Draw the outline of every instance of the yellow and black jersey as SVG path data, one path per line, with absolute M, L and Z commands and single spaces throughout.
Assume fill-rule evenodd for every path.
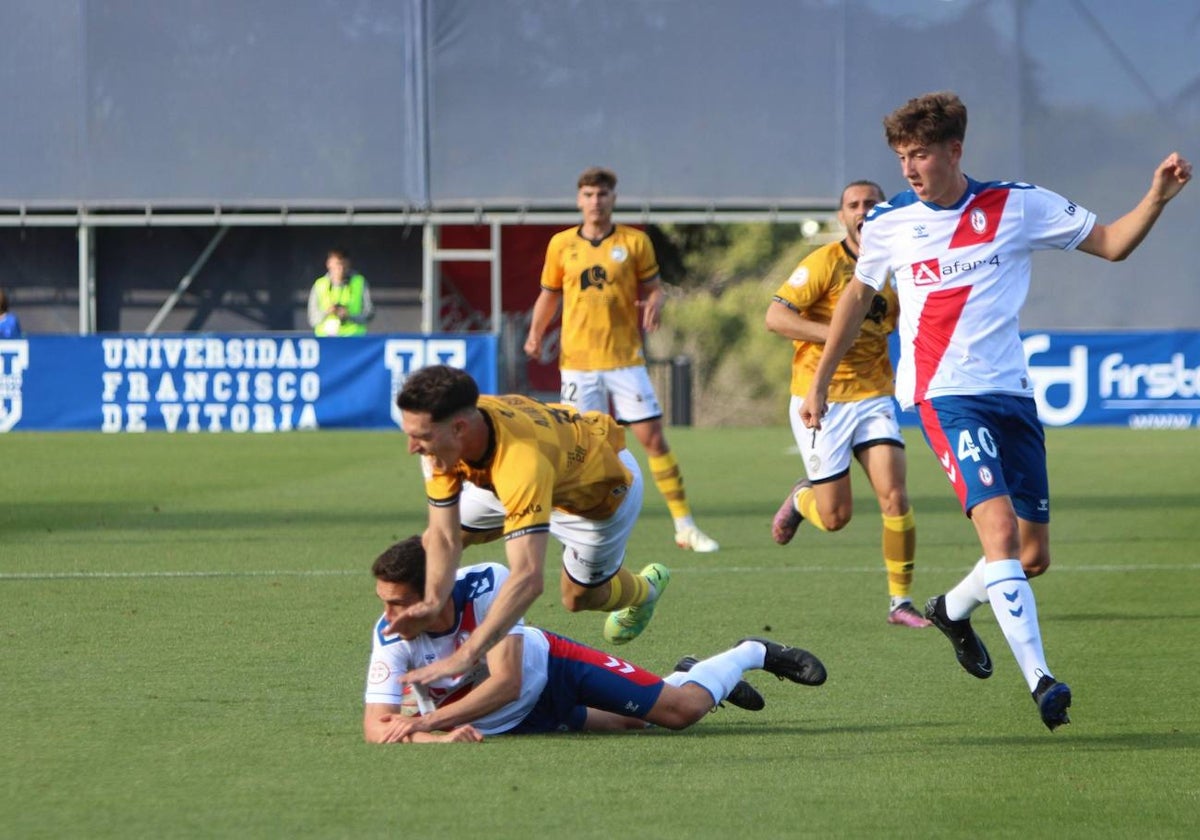
M 890 281 L 875 296 L 860 333 L 839 364 L 830 383 L 827 399 L 831 402 L 849 402 L 894 393 L 894 373 L 888 352 L 888 336 L 896 327 L 898 312 L 898 296 Z M 841 293 L 854 275 L 856 259 L 841 241 L 816 249 L 803 260 L 776 292 L 774 298 L 814 321 L 829 323 Z M 791 394 L 802 397 L 806 395 L 824 348 L 823 344 L 795 340 L 791 380 Z
M 633 478 L 617 455 L 625 448 L 624 431 L 610 416 L 597 412 L 581 413 L 564 404 L 545 404 L 521 395 L 481 396 L 477 404 L 490 428 L 490 445 L 480 463 L 461 461 L 446 468 L 427 455 L 423 460 L 426 490 L 430 504 L 443 507 L 457 502 L 464 480 L 495 493 L 506 511 L 504 536 L 511 537 L 548 528 L 552 509 L 556 509 L 601 521 L 614 513 L 627 493 Z
M 584 238 L 578 226 L 555 234 L 548 246 L 541 279 L 542 288 L 563 293 L 560 367 L 570 370 L 606 370 L 643 364 L 644 358 L 638 303 L 641 284 L 657 277 L 659 269 L 652 243 L 644 231 L 618 224 L 609 235 L 597 242 Z

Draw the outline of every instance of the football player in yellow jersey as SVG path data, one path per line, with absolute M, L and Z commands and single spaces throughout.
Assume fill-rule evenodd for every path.
M 609 412 L 630 429 L 646 451 L 652 476 L 674 519 L 676 545 L 699 552 L 716 552 L 720 545 L 701 531 L 694 522 L 676 459 L 663 433 L 662 412 L 645 366 L 642 332 L 658 329 L 664 299 L 656 256 L 651 241 L 644 231 L 612 222 L 617 176 L 607 168 L 591 167 L 578 178 L 577 204 L 582 214 L 582 224 L 556 234 L 549 243 L 541 279 L 541 290 L 533 309 L 525 350 L 530 358 L 541 359 L 545 334 L 562 304 L 560 367 L 562 400 L 582 411 Z
M 824 532 L 843 529 L 852 516 L 851 455 L 860 462 L 877 496 L 883 520 L 882 548 L 890 595 L 888 618 L 890 624 L 919 628 L 931 624 L 913 606 L 910 595 L 915 556 L 915 522 L 907 494 L 905 449 L 893 403 L 894 375 L 886 341 L 896 326 L 899 300 L 891 285 L 876 295 L 860 335 L 837 368 L 829 392 L 830 409 L 818 434 L 805 427 L 799 413 L 821 355 L 832 313 L 844 286 L 853 278 L 863 220 L 874 205 L 886 200 L 881 188 L 871 181 L 855 181 L 843 189 L 838 215 L 847 232 L 843 240 L 823 246 L 804 259 L 777 291 L 766 313 L 766 328 L 794 341 L 789 420 L 808 475 L 795 484 L 772 521 L 772 536 L 778 544 L 788 544 L 804 519 Z
M 462 370 L 440 365 L 420 369 L 407 379 L 397 398 L 410 453 L 421 456 L 430 518 L 422 539 L 427 555 L 425 599 L 404 611 L 396 621 L 432 621 L 451 594 L 464 545 L 464 533 L 504 539 L 509 574 L 486 618 L 454 655 L 412 673 L 414 683 L 425 685 L 447 675 L 463 673 L 506 635 L 542 592 L 549 535 L 555 536 L 564 546 L 560 584 L 562 602 L 569 611 L 594 610 L 610 612 L 603 636 L 614 645 L 629 642 L 645 629 L 671 577 L 667 568 L 654 562 L 634 576 L 623 567 L 626 544 L 642 507 L 643 484 L 637 461 L 624 447 L 624 431 L 607 413 L 581 412 L 565 404 L 544 404 L 523 395 L 481 396 L 474 378 Z

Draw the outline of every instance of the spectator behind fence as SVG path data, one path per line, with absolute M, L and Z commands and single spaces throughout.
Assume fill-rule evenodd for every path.
M 375 313 L 366 279 L 363 275 L 352 271 L 349 251 L 335 247 L 328 252 L 326 262 L 327 273 L 314 282 L 308 300 L 308 322 L 318 336 L 355 336 L 366 335 L 368 323 Z
M 15 314 L 9 312 L 9 303 L 7 294 L 4 289 L 0 289 L 0 339 L 5 339 L 20 338 L 22 334 L 19 320 Z

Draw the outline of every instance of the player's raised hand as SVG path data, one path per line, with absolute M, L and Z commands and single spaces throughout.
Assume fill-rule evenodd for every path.
M 1152 189 L 1163 201 L 1171 201 L 1192 178 L 1192 164 L 1176 152 L 1173 152 L 1159 165 L 1154 174 Z

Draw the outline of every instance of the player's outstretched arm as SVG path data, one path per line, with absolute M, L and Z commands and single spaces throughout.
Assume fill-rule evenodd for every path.
M 519 699 L 522 682 L 523 636 L 519 631 L 510 634 L 488 651 L 487 658 L 489 673 L 487 679 L 477 685 L 467 694 L 455 702 L 439 707 L 430 713 L 407 718 L 404 734 L 418 732 L 449 731 L 461 725 L 471 723 Z M 408 680 L 407 674 L 400 679 Z
M 426 579 L 425 596 L 423 600 L 399 612 L 395 620 L 387 629 L 388 634 L 398 633 L 400 621 L 417 622 L 408 629 L 422 629 L 437 616 L 451 593 L 462 553 L 462 536 L 458 505 L 443 507 L 429 506 L 429 524 L 422 536 L 422 544 L 426 553 Z
M 1192 178 L 1192 165 L 1177 153 L 1172 153 L 1160 163 L 1154 172 L 1150 188 L 1138 204 L 1128 213 L 1108 225 L 1095 224 L 1089 234 L 1079 246 L 1079 250 L 1112 261 L 1124 260 L 1138 247 L 1155 223 L 1167 203 L 1175 197 Z
M 384 743 L 392 725 L 393 721 L 401 720 L 403 716 L 400 705 L 376 703 L 367 703 L 364 707 L 363 728 L 364 740 L 370 743 Z
M 443 677 L 463 673 L 482 658 L 495 645 L 504 639 L 510 630 L 542 593 L 544 586 L 544 566 L 549 532 L 541 531 L 509 539 L 506 544 L 506 553 L 510 574 L 500 588 L 485 618 L 462 646 L 451 656 L 410 672 L 406 675 L 405 682 L 420 685 L 427 685 Z
M 402 715 L 398 706 L 387 704 L 367 704 L 364 711 L 364 739 L 370 743 L 446 743 L 479 742 L 484 740 L 484 736 L 472 726 L 466 725 L 456 727 L 449 731 L 414 732 L 407 731 L 393 741 L 388 737 L 397 727 L 411 718 Z

